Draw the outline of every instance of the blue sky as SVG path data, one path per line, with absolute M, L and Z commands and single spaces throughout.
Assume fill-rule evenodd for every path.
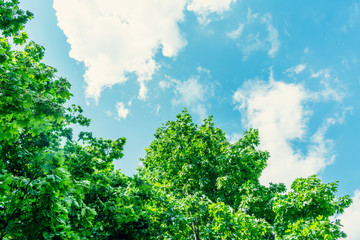
M 22 0 L 22 8 L 33 12 L 36 16 L 26 27 L 31 39 L 44 46 L 46 50 L 45 63 L 58 68 L 58 75 L 66 77 L 72 85 L 72 102 L 81 105 L 92 122 L 90 129 L 97 137 L 111 138 L 126 137 L 125 157 L 114 164 L 128 175 L 134 174 L 147 147 L 153 139 L 154 132 L 163 123 L 174 118 L 186 106 L 198 124 L 205 117 L 212 115 L 217 126 L 224 130 L 231 141 L 236 141 L 247 128 L 259 128 L 262 148 L 270 151 L 271 159 L 261 178 L 261 183 L 284 182 L 288 185 L 296 178 L 317 174 L 326 182 L 339 180 L 339 195 L 348 194 L 353 197 L 354 203 L 341 218 L 350 239 L 360 239 L 357 223 L 360 216 L 360 161 L 358 151 L 360 139 L 360 44 L 360 1 L 317 1 L 199 0 L 135 0 L 131 1 L 99 0 L 86 1 L 78 0 Z

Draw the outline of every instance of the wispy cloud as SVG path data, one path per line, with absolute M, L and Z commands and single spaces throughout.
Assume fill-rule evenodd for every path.
M 352 2 L 352 3 L 349 7 L 348 14 L 348 18 L 346 23 L 342 25 L 341 30 L 342 31 L 345 33 L 346 33 L 351 30 L 360 23 L 360 17 L 359 19 L 360 13 L 360 6 L 358 2 Z
M 288 74 L 288 76 L 293 77 L 295 75 L 299 74 L 305 70 L 306 69 L 306 65 L 304 64 L 300 64 L 294 67 L 289 68 L 284 72 Z
M 244 24 L 239 24 L 239 27 L 231 31 L 226 33 L 226 36 L 232 39 L 233 40 L 234 40 L 238 39 L 241 35 L 244 28 Z
M 113 116 L 112 115 L 112 112 L 109 110 L 108 110 L 104 113 L 109 117 Z
M 266 41 L 270 43 L 270 47 L 268 51 L 268 55 L 272 57 L 274 57 L 276 53 L 279 49 L 281 44 L 279 39 L 279 35 L 277 30 L 272 24 L 272 15 L 270 14 L 266 14 L 261 18 L 261 22 L 266 25 L 267 31 L 268 31 L 268 35 L 266 39 Z
M 187 105 L 189 105 L 195 102 L 200 101 L 204 101 L 205 99 L 205 88 L 199 83 L 197 79 L 193 78 L 191 78 L 186 81 L 182 82 L 178 81 L 175 90 L 175 94 L 179 94 L 179 98 L 173 100 L 174 104 L 177 104 L 181 102 Z
M 338 78 L 333 76 L 330 71 L 329 69 L 325 69 L 312 73 L 311 78 L 319 80 L 320 84 L 324 87 L 323 88 L 322 90 L 313 94 L 313 97 L 319 99 L 330 100 L 341 101 L 345 95 L 346 94 L 345 87 Z
M 242 23 L 235 29 L 227 32 L 226 36 L 233 40 L 237 42 L 237 44 L 242 51 L 244 55 L 244 61 L 254 52 L 261 51 L 261 50 L 266 51 L 270 57 L 275 57 L 275 56 L 279 49 L 281 44 L 279 37 L 278 31 L 272 24 L 272 15 L 268 13 L 263 15 L 253 14 L 249 8 L 246 20 Z M 265 27 L 261 32 L 253 32 L 252 24 L 259 23 Z M 249 29 L 245 35 L 245 29 Z M 264 37 L 264 32 L 267 37 Z
M 119 1 L 113 0 L 95 0 L 91 1 L 73 0 L 54 0 L 53 6 L 56 11 L 59 26 L 64 32 L 71 47 L 70 56 L 78 61 L 84 62 L 86 69 L 84 77 L 87 84 L 86 91 L 86 96 L 98 100 L 104 88 L 127 81 L 127 73 L 135 73 L 139 86 L 139 92 L 138 97 L 142 100 L 146 99 L 148 90 L 146 86 L 146 81 L 150 80 L 160 66 L 153 57 L 160 51 L 164 57 L 175 57 L 181 49 L 185 47 L 187 43 L 180 30 L 177 23 L 184 21 L 184 10 L 193 11 L 202 18 L 207 18 L 210 13 L 216 13 L 221 14 L 229 9 L 232 0 L 214 0 L 210 1 L 194 0 L 189 2 L 185 0 L 170 1 L 152 0 Z
M 319 99 L 314 99 L 314 93 L 306 89 L 300 84 L 287 83 L 273 80 L 272 73 L 268 82 L 260 81 L 250 81 L 245 84 L 234 93 L 233 98 L 236 105 L 243 115 L 243 123 L 245 126 L 259 129 L 261 144 L 261 148 L 270 151 L 270 157 L 267 168 L 264 171 L 261 177 L 261 183 L 278 182 L 283 182 L 289 186 L 294 179 L 298 177 L 302 177 L 317 173 L 334 160 L 335 156 L 333 153 L 333 144 L 332 140 L 326 138 L 325 135 L 329 127 L 335 124 L 341 124 L 348 109 L 340 114 L 325 118 L 322 123 L 314 133 L 308 133 L 308 125 L 311 112 L 307 105 L 310 102 L 319 101 Z M 297 140 L 306 146 L 306 152 L 290 143 Z M 327 101 L 324 97 L 322 101 Z
M 156 113 L 155 113 L 158 117 L 159 115 L 159 113 L 161 108 L 160 104 L 157 104 L 156 109 Z
M 197 78 L 191 78 L 183 82 L 177 81 L 175 83 L 176 85 L 174 91 L 175 96 L 172 100 L 172 105 L 183 105 L 190 108 L 194 112 L 199 115 L 201 119 L 205 118 L 207 114 L 207 111 L 205 106 L 205 102 L 209 93 L 209 89 L 205 86 L 200 83 Z

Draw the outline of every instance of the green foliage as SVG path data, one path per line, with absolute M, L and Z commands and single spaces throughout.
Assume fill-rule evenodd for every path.
M 158 129 L 143 161 L 143 167 L 140 171 L 140 175 L 153 184 L 154 188 L 158 190 L 153 203 L 149 208 L 152 212 L 151 219 L 152 223 L 151 227 L 158 229 L 158 236 L 163 239 L 276 239 L 334 239 L 344 237 L 339 220 L 332 221 L 337 215 L 342 213 L 351 203 L 349 196 L 338 198 L 335 195 L 337 183 L 324 184 L 315 175 L 305 179 L 297 179 L 292 186 L 293 191 L 287 193 L 284 184 L 271 184 L 267 187 L 261 185 L 258 180 L 267 163 L 268 153 L 258 150 L 259 139 L 257 130 L 251 129 L 237 142 L 232 144 L 225 137 L 225 133 L 219 129 L 215 128 L 211 117 L 205 120 L 201 127 L 194 124 L 188 112 L 184 110 L 175 121 L 168 122 Z M 154 222 L 162 222 L 154 226 Z
M 164 186 L 168 190 L 174 194 L 185 195 L 192 195 L 200 192 L 213 201 L 222 201 L 233 207 L 237 207 L 240 202 L 239 195 L 237 194 L 244 184 L 251 182 L 258 182 L 261 172 L 265 168 L 268 153 L 256 150 L 259 140 L 257 130 L 252 129 L 244 134 L 244 137 L 234 144 L 230 144 L 225 137 L 225 133 L 218 128 L 215 128 L 211 118 L 204 120 L 204 124 L 198 128 L 192 121 L 191 117 L 185 110 L 183 113 L 178 115 L 176 121 L 168 122 L 162 127 L 158 129 L 155 135 L 155 139 L 147 150 L 146 156 L 143 160 L 144 165 L 143 176 L 160 186 Z
M 90 120 L 83 116 L 81 106 L 64 107 L 71 96 L 69 81 L 55 76 L 56 69 L 43 64 L 44 48 L 31 41 L 27 42 L 24 25 L 33 15 L 19 9 L 17 0 L 0 2 L 0 222 L 0 239 L 198 239 L 276 239 L 338 239 L 346 235 L 341 230 L 341 224 L 335 217 L 351 204 L 350 197 L 335 197 L 337 183 L 324 184 L 315 176 L 296 180 L 292 186 L 292 191 L 286 192 L 284 184 L 271 184 L 267 187 L 260 184 L 258 180 L 270 154 L 258 149 L 259 139 L 257 130 L 251 128 L 237 143 L 229 143 L 223 131 L 215 127 L 211 117 L 198 127 L 186 110 L 157 130 L 154 140 L 148 148 L 138 175 L 127 177 L 119 171 L 114 171 L 113 161 L 122 158 L 125 138 L 113 140 L 97 138 L 88 132 L 81 132 L 75 140 L 71 126 L 89 126 Z M 12 44 L 18 45 L 16 50 L 12 50 Z
M 184 206 L 177 210 L 183 217 L 179 218 L 182 222 L 176 225 L 186 226 L 173 232 L 182 232 L 188 239 L 192 233 L 197 238 L 203 238 L 218 239 L 227 238 L 231 239 L 230 232 L 235 236 L 241 232 L 234 222 L 241 222 L 246 226 L 253 226 L 255 219 L 241 211 L 249 205 L 244 198 L 249 185 L 261 187 L 258 181 L 261 171 L 265 168 L 268 153 L 257 150 L 256 147 L 259 143 L 258 132 L 253 129 L 245 133 L 243 138 L 234 144 L 229 143 L 223 131 L 215 127 L 211 117 L 205 120 L 203 125 L 196 127 L 186 110 L 177 116 L 177 120 L 168 122 L 156 131 L 155 139 L 151 144 L 143 161 L 144 168 L 140 170 L 141 175 L 155 186 L 163 189 L 164 193 L 173 196 L 172 204 L 178 207 Z M 257 199 L 252 198 L 257 204 L 267 195 L 265 194 Z M 270 229 L 264 227 L 265 231 L 260 231 L 264 236 Z M 227 220 L 217 217 L 221 213 Z M 263 201 L 262 207 L 266 207 L 268 202 Z M 236 227 L 231 228 L 232 224 Z M 255 235 L 258 237 L 263 235 Z
M 134 179 L 113 171 L 113 160 L 121 158 L 125 139 L 110 140 L 94 138 L 90 133 L 81 133 L 78 141 L 73 140 L 71 124 L 89 125 L 90 121 L 82 115 L 82 110 L 79 106 L 65 107 L 65 102 L 71 98 L 69 81 L 55 76 L 56 69 L 42 63 L 44 48 L 32 42 L 26 43 L 26 35 L 23 31 L 25 22 L 32 17 L 31 13 L 19 10 L 17 1 L 0 2 L 0 27 L 2 34 L 0 41 L 0 184 L 0 239 L 87 239 L 91 237 L 98 239 L 106 239 L 117 234 L 137 232 L 137 228 L 142 209 L 135 198 L 142 187 L 133 185 Z M 15 44 L 25 44 L 20 50 L 12 50 L 11 41 Z M 125 226 L 135 225 L 127 230 Z M 122 218 L 126 213 L 128 218 Z
M 22 30 L 24 30 L 24 26 L 27 21 L 33 17 L 32 13 L 28 11 L 25 12 L 18 7 L 19 1 L 17 0 L 13 0 L 9 1 L 0 1 L 0 28 L 4 37 L 8 37 L 12 36 L 15 44 L 24 44 L 27 38 L 27 34 Z
M 16 41 L 22 33 L 23 25 L 32 14 L 23 12 L 17 8 L 18 1 L 1 2 L 1 19 L 0 24 L 3 35 L 0 39 L 1 64 L 0 69 L 0 129 L 1 133 L 0 138 L 0 175 L 1 187 L 0 205 L 2 209 L 0 213 L 0 239 L 7 238 L 18 238 L 33 239 L 57 237 L 68 238 L 73 235 L 67 212 L 67 193 L 76 186 L 72 182 L 64 164 L 63 152 L 60 148 L 60 136 L 64 127 L 65 111 L 63 104 L 72 95 L 68 92 L 70 85 L 65 79 L 54 79 L 54 69 L 40 62 L 44 54 L 44 49 L 32 42 L 26 45 L 23 51 L 17 50 L 12 50 L 7 37 L 12 36 L 15 44 L 22 44 L 26 41 Z
M 323 184 L 315 175 L 308 178 L 300 178 L 295 180 L 291 187 L 293 191 L 282 195 L 277 194 L 274 199 L 274 203 L 273 207 L 275 214 L 275 220 L 274 229 L 277 234 L 285 239 L 301 239 L 300 236 L 305 236 L 311 239 L 317 239 L 321 238 L 328 239 L 337 239 L 346 237 L 346 234 L 341 231 L 341 225 L 339 220 L 331 220 L 331 217 L 343 213 L 345 208 L 349 207 L 351 203 L 349 196 L 340 197 L 336 197 L 335 194 L 337 187 L 337 183 Z

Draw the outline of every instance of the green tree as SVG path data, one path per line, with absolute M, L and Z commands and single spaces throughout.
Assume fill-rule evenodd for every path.
M 140 175 L 153 184 L 159 195 L 158 199 L 153 204 L 152 224 L 156 222 L 162 222 L 154 227 L 163 238 L 170 239 L 276 239 L 338 239 L 346 235 L 341 230 L 339 221 L 331 221 L 332 217 L 342 212 L 351 202 L 349 196 L 339 198 L 335 197 L 336 183 L 324 184 L 314 176 L 304 179 L 297 179 L 292 186 L 293 191 L 287 193 L 284 184 L 272 184 L 268 187 L 261 185 L 258 180 L 269 156 L 267 152 L 258 150 L 259 139 L 257 130 L 251 129 L 240 139 L 235 143 L 231 143 L 227 140 L 223 131 L 215 127 L 211 116 L 199 127 L 193 123 L 190 115 L 185 109 L 174 121 L 169 121 L 156 131 L 154 140 L 146 151 L 146 156 L 142 159 L 143 167 L 140 171 Z
M 142 229 L 147 227 L 143 216 L 142 193 L 148 191 L 146 187 L 142 188 L 142 181 L 125 176 L 119 172 L 114 171 L 113 160 L 121 158 L 125 139 L 109 140 L 94 137 L 88 133 L 81 133 L 78 141 L 73 138 L 71 125 L 89 126 L 90 121 L 82 115 L 82 109 L 78 106 L 65 107 L 65 102 L 71 98 L 69 81 L 55 75 L 56 70 L 42 62 L 44 47 L 27 40 L 27 35 L 24 31 L 24 25 L 33 15 L 29 12 L 24 12 L 18 8 L 19 1 L 0 1 L 0 27 L 1 31 L 0 46 L 0 190 L 0 239 L 87 239 L 92 237 L 96 239 L 130 239 L 140 235 Z M 14 51 L 11 44 L 18 45 Z
M 62 105 L 70 96 L 68 89 L 70 85 L 63 79 L 54 79 L 55 69 L 40 62 L 44 54 L 43 48 L 32 42 L 25 45 L 26 39 L 26 34 L 23 30 L 25 22 L 33 16 L 28 12 L 18 9 L 18 1 L 4 2 L 3 0 L 0 4 L 0 12 L 1 16 L 0 25 L 2 32 L 0 40 L 0 129 L 1 133 L 0 138 L 0 179 L 1 183 L 0 190 L 0 239 L 9 238 L 37 239 L 55 237 L 70 238 L 72 233 L 66 206 L 70 203 L 66 197 L 66 193 L 73 189 L 75 194 L 80 194 L 82 183 L 72 184 L 69 180 L 69 174 L 63 166 L 64 162 L 60 149 L 60 140 L 65 119 L 65 109 Z M 21 45 L 23 50 L 12 50 L 9 40 L 13 40 L 14 44 Z
M 119 171 L 114 171 L 113 161 L 122 157 L 122 153 L 125 140 L 124 138 L 120 138 L 114 141 L 100 138 L 94 138 L 91 133 L 81 132 L 79 136 L 80 141 L 68 141 L 64 147 L 65 157 L 68 162 L 66 167 L 75 181 L 88 181 L 89 187 L 85 192 L 83 202 L 85 206 L 97 212 L 91 223 L 91 227 L 82 224 L 76 219 L 81 219 L 81 206 L 76 206 L 75 212 L 77 217 L 73 219 L 72 225 L 76 230 L 81 238 L 87 239 L 91 238 L 98 239 L 139 239 L 147 235 L 148 217 L 145 206 L 145 201 L 149 198 L 151 186 L 147 184 L 136 176 L 132 177 L 127 177 Z
M 349 207 L 351 200 L 349 196 L 337 197 L 335 195 L 337 187 L 337 183 L 330 183 L 326 184 L 321 182 L 315 175 L 309 177 L 296 179 L 291 186 L 292 191 L 286 194 L 276 195 L 273 201 L 273 209 L 275 213 L 275 217 L 274 230 L 277 236 L 282 239 L 337 239 L 346 237 L 345 233 L 341 231 L 341 226 L 340 221 L 332 217 L 343 213 L 345 208 Z

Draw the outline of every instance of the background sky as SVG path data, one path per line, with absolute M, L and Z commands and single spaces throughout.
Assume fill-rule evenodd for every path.
M 288 187 L 295 178 L 318 174 L 324 182 L 339 181 L 339 195 L 350 194 L 355 202 L 340 218 L 350 239 L 360 239 L 358 224 L 360 217 L 360 125 L 360 1 L 320 1 L 296 0 L 292 1 L 228 0 L 58 0 L 22 0 L 22 9 L 32 11 L 36 17 L 26 25 L 31 39 L 45 47 L 46 51 L 44 62 L 58 69 L 58 75 L 66 77 L 71 84 L 74 96 L 70 102 L 81 105 L 92 122 L 90 129 L 97 137 L 111 138 L 126 137 L 127 141 L 123 158 L 115 163 L 116 168 L 128 175 L 134 174 L 145 149 L 150 143 L 157 128 L 167 121 L 173 119 L 185 106 L 193 116 L 195 122 L 200 124 L 203 118 L 213 114 L 216 125 L 225 131 L 229 140 L 236 141 L 248 128 L 256 128 L 260 130 L 261 148 L 269 151 L 271 156 L 261 179 L 262 184 L 270 182 L 285 182 Z

